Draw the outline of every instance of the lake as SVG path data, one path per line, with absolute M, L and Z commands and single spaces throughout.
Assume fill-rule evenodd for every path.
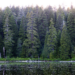
M 34 62 L 30 63 L 29 62 L 27 63 L 7 63 L 6 65 L 2 65 L 1 63 L 0 68 L 0 75 L 75 75 L 75 63 L 67 62 L 36 62 L 32 63 Z

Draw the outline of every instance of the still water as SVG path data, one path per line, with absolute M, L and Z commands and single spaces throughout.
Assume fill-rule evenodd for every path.
M 42 62 L 38 63 L 24 63 L 20 64 L 22 63 L 18 64 L 17 63 L 15 64 L 10 64 L 10 63 L 6 65 L 0 65 L 0 75 L 75 75 L 75 63 L 69 63 L 65 62 L 67 63 L 63 62 Z

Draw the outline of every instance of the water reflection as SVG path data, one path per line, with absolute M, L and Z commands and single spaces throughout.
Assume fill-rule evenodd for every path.
M 45 62 L 47 63 L 32 63 L 28 64 L 27 62 L 27 64 L 17 65 L 3 65 L 1 66 L 0 64 L 0 75 L 75 75 L 75 63 L 59 63 L 53 62 L 55 63 L 51 63 Z

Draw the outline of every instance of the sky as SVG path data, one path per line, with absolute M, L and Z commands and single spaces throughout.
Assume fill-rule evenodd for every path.
M 59 5 L 64 6 L 66 8 L 71 6 L 71 3 L 75 8 L 75 0 L 0 0 L 0 8 L 4 8 L 8 6 L 14 6 L 12 5 L 21 7 L 30 6 L 36 6 L 36 5 L 44 7 L 44 8 L 50 5 L 54 7 L 58 8 Z

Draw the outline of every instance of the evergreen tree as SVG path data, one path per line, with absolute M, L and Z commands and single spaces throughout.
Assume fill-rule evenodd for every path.
M 15 18 L 12 14 L 9 18 L 9 22 L 11 25 L 10 29 L 11 29 L 13 33 L 13 37 L 12 38 L 14 42 L 12 48 L 12 56 L 16 57 L 17 55 L 17 48 L 16 50 L 17 46 L 18 36 L 18 28 L 16 24 Z
M 28 20 L 27 27 L 27 39 L 24 40 L 28 42 L 23 42 L 28 44 L 22 44 L 24 45 L 28 45 L 28 51 L 27 49 L 28 53 L 28 56 L 31 57 L 37 57 L 37 53 L 39 46 L 39 37 L 37 32 L 36 23 L 35 25 L 35 20 L 33 12 L 31 12 L 29 13 L 28 11 L 27 16 Z
M 49 6 L 44 10 L 47 17 L 48 24 L 48 28 L 50 24 L 50 19 L 53 18 L 54 12 L 51 6 Z
M 26 20 L 24 16 L 23 16 L 21 20 L 20 28 L 19 32 L 19 36 L 22 41 L 22 43 L 25 39 L 26 31 Z
M 46 47 L 45 48 L 46 48 L 46 50 L 44 49 L 47 54 L 46 57 L 48 57 L 48 58 L 50 57 L 51 59 L 52 57 L 49 56 L 54 55 L 52 53 L 54 53 L 54 51 L 56 50 L 56 43 L 57 43 L 57 33 L 55 27 L 54 27 L 53 19 L 50 20 L 50 26 L 49 26 L 49 31 L 48 31 L 48 34 L 46 35 L 46 38 L 47 40 L 44 41 L 47 41 L 47 43 L 46 43 L 47 45 L 45 45 Z M 47 51 L 46 51 L 47 50 Z M 45 53 L 44 54 L 45 54 Z
M 3 35 L 4 37 L 3 32 L 3 19 L 4 15 L 3 17 L 4 14 L 2 10 L 0 8 L 0 49 L 1 57 L 3 57 L 3 38 L 4 40 Z
M 6 7 L 4 11 L 4 15 L 5 19 L 6 17 L 11 15 L 12 13 L 11 9 L 8 7 Z
M 11 28 L 10 30 L 11 26 L 9 23 L 9 21 L 8 16 L 5 20 L 5 23 L 3 27 L 4 31 L 4 43 L 6 51 L 6 56 L 10 56 L 9 57 L 12 55 L 11 50 L 12 50 L 13 40 L 12 41 L 13 34 Z
M 62 31 L 63 24 L 63 20 L 64 12 L 62 8 L 61 7 L 60 5 L 56 13 L 56 25 L 55 26 L 57 31 L 60 31 L 58 30 Z
M 30 40 L 26 38 L 23 43 L 22 48 L 21 57 L 24 57 L 22 58 L 27 57 L 28 57 L 28 53 L 29 47 L 30 43 L 29 45 L 30 41 Z
M 56 58 L 60 58 L 60 40 L 61 36 L 61 32 L 60 29 L 57 33 L 57 41 L 55 54 Z
M 72 44 L 75 46 L 75 16 L 74 12 L 75 14 L 75 9 L 72 8 L 69 13 L 68 16 L 67 23 L 67 27 L 69 34 L 70 35 Z
M 44 48 L 42 52 L 42 56 L 43 58 L 47 58 L 48 56 L 47 57 L 48 52 L 47 45 L 48 34 L 48 30 L 45 37 Z
M 41 57 L 42 50 L 43 52 L 44 43 L 45 39 L 46 31 L 48 31 L 48 25 L 47 16 L 43 10 L 41 9 L 43 8 L 39 8 L 38 12 L 38 16 L 36 18 L 36 23 L 39 36 L 41 45 L 40 46 L 39 53 Z
M 19 38 L 20 40 L 18 42 L 22 41 L 21 42 L 20 44 L 23 48 L 23 43 L 26 37 L 26 27 L 27 29 L 26 24 L 26 20 L 24 16 L 21 18 L 21 22 L 19 32 Z M 20 57 L 25 57 L 25 51 L 24 53 L 25 49 L 21 48 L 20 47 L 20 52 L 23 52 L 19 54 L 22 56 Z
M 50 54 L 50 58 L 52 58 L 51 55 L 53 56 L 54 51 L 56 50 L 56 44 L 57 44 L 57 33 L 55 27 L 54 27 L 53 19 L 50 20 L 49 33 L 48 34 L 47 46 L 48 46 L 48 58 Z M 52 53 L 52 54 L 51 54 Z
M 71 54 L 70 52 L 71 46 L 71 41 L 69 35 L 67 31 L 66 25 L 63 25 L 63 29 L 61 34 L 60 45 L 61 43 L 60 52 L 60 58 L 64 60 L 67 59 L 69 59 Z

